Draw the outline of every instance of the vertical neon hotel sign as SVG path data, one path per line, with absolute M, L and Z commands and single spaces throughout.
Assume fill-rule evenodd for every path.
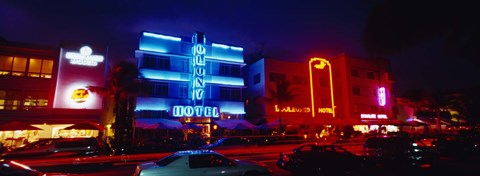
M 192 50 L 193 57 L 192 58 L 192 68 L 193 66 L 192 75 L 192 98 L 193 106 L 173 106 L 173 116 L 177 117 L 188 116 L 194 116 L 215 117 L 219 117 L 219 112 L 218 107 L 214 107 L 204 106 L 205 88 L 205 84 L 204 77 L 206 73 L 205 66 L 206 61 L 205 60 L 206 49 L 205 46 L 206 40 L 203 33 L 196 33 L 192 38 L 193 45 Z
M 315 117 L 315 112 L 317 112 L 321 114 L 332 114 L 332 117 L 335 117 L 335 109 L 333 91 L 332 73 L 331 68 L 331 64 L 326 59 L 318 58 L 312 58 L 309 62 L 310 85 L 311 93 L 312 117 Z M 324 102 L 321 104 L 331 104 L 331 106 L 325 107 L 318 107 L 318 109 L 315 108 L 315 103 L 319 100 L 315 101 L 315 99 L 316 95 L 320 93 L 315 91 L 314 90 L 314 84 L 313 80 L 314 78 L 313 73 L 317 70 L 317 74 L 319 74 L 319 72 L 327 73 L 328 74 L 329 84 L 329 88 L 330 92 L 326 93 L 325 97 L 326 96 L 330 96 L 331 102 Z

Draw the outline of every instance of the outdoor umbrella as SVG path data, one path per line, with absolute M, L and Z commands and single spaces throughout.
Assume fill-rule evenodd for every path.
M 0 131 L 8 131 L 25 130 L 41 130 L 43 129 L 32 126 L 29 124 L 17 121 L 11 121 L 4 124 L 0 125 Z
M 65 128 L 62 130 L 69 130 L 73 129 L 82 130 L 97 130 L 102 131 L 106 129 L 97 123 L 92 122 L 88 121 L 84 121 L 86 122 L 81 122 Z

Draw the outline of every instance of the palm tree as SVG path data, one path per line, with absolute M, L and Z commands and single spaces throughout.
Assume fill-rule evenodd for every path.
M 266 97 L 265 99 L 270 102 L 275 103 L 277 104 L 279 109 L 280 109 L 279 114 L 279 133 L 283 133 L 282 124 L 282 115 L 281 110 L 287 103 L 292 101 L 294 98 L 298 96 L 296 89 L 293 89 L 290 82 L 285 80 L 282 80 L 277 82 L 274 89 L 270 87 L 268 89 L 269 92 L 271 97 Z
M 114 146 L 117 151 L 125 149 L 133 144 L 134 130 L 134 112 L 136 105 L 136 96 L 140 91 L 141 86 L 140 81 L 141 74 L 137 68 L 136 64 L 128 61 L 118 61 L 109 72 L 108 77 L 108 88 L 89 86 L 88 89 L 93 92 L 98 92 L 109 98 L 114 98 L 115 107 L 114 108 L 115 115 L 114 132 Z

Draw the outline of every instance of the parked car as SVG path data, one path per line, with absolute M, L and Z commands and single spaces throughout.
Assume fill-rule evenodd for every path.
M 182 176 L 186 175 L 191 176 L 217 175 L 228 176 L 269 176 L 273 173 L 265 164 L 253 161 L 231 159 L 211 150 L 188 150 L 184 151 L 178 151 L 157 161 L 149 162 L 145 162 L 138 165 L 137 166 L 133 175 L 136 176 L 176 176 L 174 175 Z
M 362 157 L 354 154 L 337 145 L 311 143 L 309 144 L 304 144 L 292 150 L 292 152 L 284 153 L 280 154 L 276 164 L 279 168 L 303 175 L 361 175 L 362 167 L 363 166 Z
M 94 138 L 51 138 L 47 139 L 42 139 L 38 141 L 28 144 L 24 146 L 2 154 L 1 158 L 7 159 L 14 158 L 23 158 L 36 157 L 34 158 L 43 157 L 57 157 L 80 156 L 95 156 L 100 155 L 100 147 L 98 141 Z
M 0 162 L 0 175 L 3 176 L 75 176 L 78 174 L 60 173 L 43 173 L 39 171 L 21 163 L 14 161 L 1 159 Z
M 414 166 L 424 168 L 428 168 L 436 165 L 439 160 L 439 155 L 435 148 L 424 144 L 420 141 L 415 141 L 405 136 L 399 136 L 383 135 L 381 136 L 369 137 L 365 142 L 363 146 L 363 153 L 366 160 L 371 164 L 378 166 Z
M 186 144 L 181 144 L 177 142 L 170 138 L 149 138 L 141 141 L 140 141 L 134 149 L 134 153 L 151 153 L 168 152 L 172 152 L 191 149 L 193 148 Z
M 240 137 L 225 137 L 219 139 L 213 143 L 205 145 L 200 147 L 200 149 L 207 149 L 216 150 L 233 148 L 240 147 L 245 147 L 257 145 L 250 140 L 246 138 Z

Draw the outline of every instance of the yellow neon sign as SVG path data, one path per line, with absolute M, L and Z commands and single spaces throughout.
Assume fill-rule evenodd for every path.
M 315 109 L 314 102 L 313 80 L 312 71 L 312 63 L 315 62 L 320 62 L 314 65 L 314 69 L 324 70 L 325 66 L 329 66 L 328 67 L 330 82 L 330 90 L 332 107 L 330 108 L 332 116 L 335 117 L 334 103 L 333 88 L 332 75 L 331 64 L 326 59 L 318 58 L 311 58 L 309 62 L 309 69 L 310 79 L 311 99 L 312 109 Z M 312 117 L 315 117 L 315 111 L 312 111 Z
M 333 112 L 333 108 L 318 108 L 318 112 L 321 113 L 328 113 L 333 114 L 334 110 Z
M 290 106 L 282 108 L 280 111 L 280 108 L 277 106 L 279 105 L 274 105 L 275 109 L 275 112 L 285 112 L 296 113 L 294 112 L 303 113 L 308 113 L 312 110 L 308 107 L 290 107 Z

